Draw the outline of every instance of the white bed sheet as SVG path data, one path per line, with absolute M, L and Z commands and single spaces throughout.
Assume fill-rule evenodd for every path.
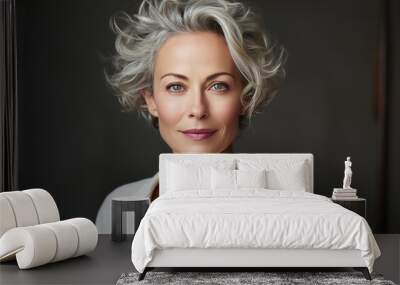
M 271 248 L 324 249 L 358 249 L 371 273 L 374 261 L 381 254 L 371 230 L 365 219 L 355 213 L 336 204 L 326 197 L 308 192 L 256 189 L 243 189 L 235 192 L 223 192 L 217 197 L 203 193 L 201 197 L 196 190 L 177 193 L 173 192 L 164 194 L 152 202 L 146 214 L 142 220 L 133 240 L 131 256 L 133 264 L 138 271 L 142 272 L 148 263 L 152 260 L 155 249 L 176 248 Z

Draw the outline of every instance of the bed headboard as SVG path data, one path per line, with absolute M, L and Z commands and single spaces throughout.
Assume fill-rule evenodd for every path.
M 166 178 L 167 180 L 166 169 L 166 161 L 169 160 L 180 160 L 178 161 L 187 160 L 194 161 L 198 160 L 199 162 L 204 161 L 212 162 L 217 160 L 236 159 L 252 159 L 272 161 L 275 160 L 301 161 L 305 161 L 308 169 L 307 173 L 308 185 L 307 192 L 313 193 L 313 154 L 309 153 L 212 153 L 190 154 L 163 153 L 159 155 L 159 192 L 161 196 L 165 192 Z

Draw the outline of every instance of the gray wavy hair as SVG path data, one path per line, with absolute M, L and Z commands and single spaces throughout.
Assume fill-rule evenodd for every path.
M 242 112 L 239 120 L 241 129 L 247 126 L 245 118 L 250 122 L 251 117 L 270 102 L 277 93 L 280 83 L 285 76 L 283 65 L 286 58 L 285 48 L 272 45 L 266 34 L 260 26 L 256 15 L 242 3 L 225 0 L 144 0 L 140 5 L 138 13 L 132 16 L 120 10 L 110 18 L 110 25 L 113 32 L 117 35 L 115 42 L 116 54 L 112 57 L 113 73 L 109 75 L 105 72 L 106 80 L 115 91 L 124 111 L 130 111 L 135 109 L 155 127 L 158 128 L 158 119 L 151 115 L 142 94 L 142 90 L 148 90 L 152 93 L 153 78 L 155 58 L 159 49 L 167 39 L 177 33 L 203 31 L 211 31 L 224 36 L 229 50 L 245 84 L 241 94 Z

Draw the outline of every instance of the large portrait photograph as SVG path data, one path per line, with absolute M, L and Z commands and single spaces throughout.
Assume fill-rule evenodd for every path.
M 400 282 L 400 175 L 400 80 L 400 3 L 395 0 L 308 1 L 248 0 L 134 0 L 102 1 L 0 0 L 0 121 L 1 125 L 0 194 L 0 284 L 11 284 L 368 284 L 396 284 Z

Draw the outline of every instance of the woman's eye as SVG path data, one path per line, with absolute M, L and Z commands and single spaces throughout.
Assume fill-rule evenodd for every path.
M 172 84 L 167 86 L 167 90 L 177 93 L 177 92 L 181 92 L 183 89 L 182 85 L 178 84 Z
M 215 83 L 212 87 L 212 88 L 215 87 L 217 88 L 214 88 L 214 91 L 223 91 L 228 90 L 228 88 L 227 84 L 223 83 Z
M 180 84 L 171 84 L 167 86 L 167 90 L 174 93 L 179 93 L 184 91 L 184 87 Z M 213 89 L 213 91 L 222 92 L 220 91 L 225 91 L 229 89 L 227 84 L 219 82 L 212 85 L 211 89 Z

